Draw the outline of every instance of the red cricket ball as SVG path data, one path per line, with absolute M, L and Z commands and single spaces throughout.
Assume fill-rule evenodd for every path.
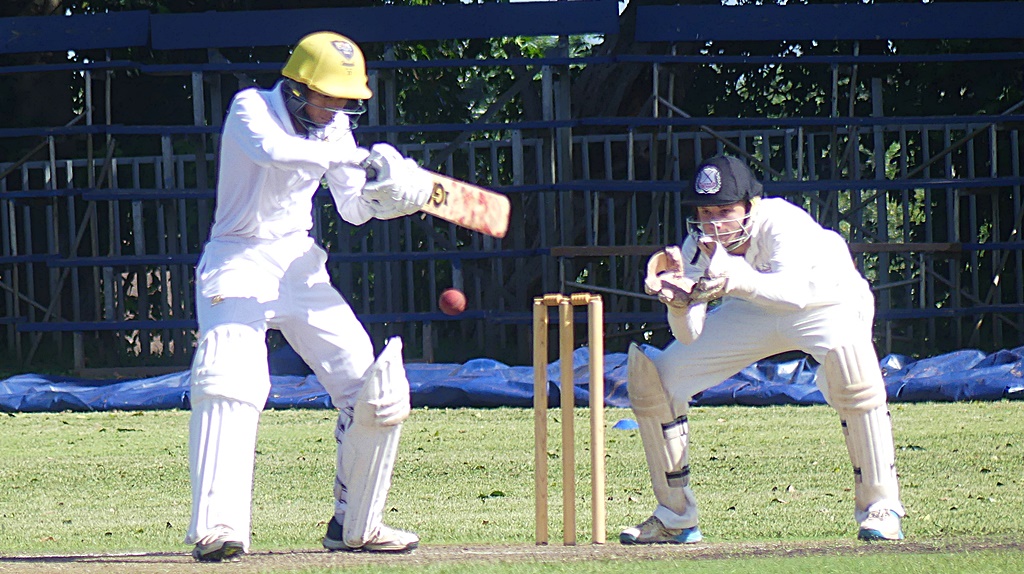
M 467 302 L 466 298 L 463 292 L 454 288 L 448 288 L 441 293 L 438 303 L 439 307 L 444 314 L 455 316 L 465 311 Z

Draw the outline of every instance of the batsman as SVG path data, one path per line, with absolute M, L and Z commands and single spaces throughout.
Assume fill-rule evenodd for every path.
M 270 89 L 246 88 L 235 95 L 225 121 L 220 153 L 214 224 L 196 270 L 197 310 L 199 338 L 191 369 L 189 455 L 193 513 L 186 537 L 197 561 L 237 560 L 249 550 L 253 471 L 258 422 L 270 389 L 265 335 L 268 328 L 277 328 L 313 371 L 339 410 L 334 435 L 338 446 L 333 511 L 322 542 L 327 549 L 381 552 L 406 552 L 418 546 L 418 536 L 382 524 L 382 512 L 390 484 L 402 424 L 411 410 L 399 338 L 390 339 L 376 360 L 370 338 L 344 297 L 330 284 L 324 250 L 311 238 L 313 195 L 325 180 L 340 217 L 357 226 L 372 219 L 390 219 L 417 212 L 428 200 L 432 186 L 424 171 L 387 144 L 376 144 L 369 150 L 358 147 L 352 132 L 365 100 L 371 97 L 363 52 L 352 40 L 332 32 L 317 32 L 300 39 L 282 70 L 283 78 Z M 368 182 L 366 166 L 372 165 L 378 177 Z
M 792 350 L 806 352 L 821 364 L 815 381 L 828 403 L 837 410 L 853 470 L 855 518 L 861 540 L 902 540 L 902 521 L 905 511 L 899 496 L 891 420 L 883 380 L 872 340 L 874 301 L 867 282 L 856 269 L 846 242 L 835 232 L 820 227 L 807 212 L 781 198 L 762 198 L 762 187 L 745 163 L 735 157 L 715 156 L 699 166 L 685 200 L 695 208 L 694 216 L 687 220 L 687 236 L 681 246 L 672 246 L 655 254 L 648 263 L 645 290 L 667 306 L 667 318 L 675 340 L 652 360 L 633 344 L 628 353 L 628 393 L 638 424 L 657 504 L 652 516 L 637 526 L 625 529 L 619 536 L 623 544 L 695 543 L 702 539 L 688 461 L 688 409 L 692 396 L 721 382 L 758 360 Z

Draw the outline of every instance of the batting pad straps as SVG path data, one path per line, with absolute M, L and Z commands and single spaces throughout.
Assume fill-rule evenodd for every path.
M 854 469 L 856 514 L 858 522 L 864 520 L 869 509 L 877 505 L 902 513 L 902 507 L 900 503 L 891 418 L 886 406 L 886 390 L 873 348 L 868 342 L 835 348 L 828 353 L 822 365 L 825 371 L 830 402 L 839 414 L 848 451 Z
M 662 424 L 662 433 L 665 443 L 670 446 L 666 450 L 669 454 L 669 458 L 680 460 L 679 468 L 665 473 L 667 485 L 672 488 L 681 488 L 689 486 L 689 476 L 690 470 L 687 461 L 688 419 L 686 415 L 682 415 L 670 423 Z
M 364 382 L 355 404 L 351 423 L 341 444 L 341 476 L 347 492 L 347 502 L 343 527 L 344 543 L 352 548 L 359 548 L 375 535 L 382 522 L 382 512 L 390 486 L 402 423 L 410 414 L 410 400 L 409 387 L 401 357 L 402 341 L 396 337 L 387 342 L 383 351 L 364 376 Z
M 636 344 L 629 347 L 627 363 L 628 393 L 633 411 L 636 417 L 650 473 L 652 487 L 659 505 L 670 512 L 671 516 L 658 515 L 667 526 L 674 528 L 691 527 L 697 525 L 697 513 L 696 502 L 689 486 L 688 445 L 688 424 L 686 413 L 675 416 L 655 365 Z

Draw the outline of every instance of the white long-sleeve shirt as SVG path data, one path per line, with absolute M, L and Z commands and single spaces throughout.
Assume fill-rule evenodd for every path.
M 358 226 L 372 217 L 372 213 L 358 197 L 365 182 L 365 172 L 355 164 L 362 158 L 343 114 L 325 129 L 325 140 L 310 140 L 297 134 L 286 107 L 280 83 L 270 90 L 252 88 L 241 91 L 234 97 L 223 128 L 217 189 L 217 201 L 211 239 L 243 240 L 247 239 L 272 240 L 300 233 L 307 234 L 312 227 L 312 199 L 325 175 L 338 212 L 343 219 Z
M 772 310 L 796 310 L 847 302 L 860 302 L 871 295 L 867 283 L 855 266 L 846 242 L 835 232 L 821 227 L 806 211 L 781 198 L 766 198 L 760 200 L 752 212 L 751 242 L 744 256 L 729 255 L 730 281 L 745 284 L 743 288 L 726 297 L 740 298 Z M 700 333 L 700 325 L 691 325 L 696 320 L 703 323 L 704 314 L 668 307 L 668 318 L 674 332 L 680 334 L 691 333 L 690 340 Z M 711 260 L 703 253 L 691 264 L 698 249 L 693 237 L 687 237 L 682 246 L 685 275 L 695 281 L 703 275 Z

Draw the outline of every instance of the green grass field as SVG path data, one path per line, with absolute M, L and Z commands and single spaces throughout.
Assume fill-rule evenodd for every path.
M 1019 550 L 1024 524 L 1024 414 L 1017 402 L 892 405 L 908 543 L 928 542 L 936 552 L 859 553 L 852 516 L 852 475 L 836 415 L 829 407 L 701 407 L 690 411 L 692 484 L 698 496 L 707 549 L 733 559 L 694 560 L 690 572 L 793 572 L 859 572 L 885 569 L 891 572 L 1024 572 L 1024 554 Z M 187 411 L 0 415 L 0 571 L 11 564 L 1 557 L 133 552 L 184 555 L 191 549 L 181 542 L 189 519 L 190 498 L 187 463 Z M 430 548 L 463 545 L 533 545 L 533 411 L 503 409 L 415 409 L 405 426 L 386 516 L 388 524 L 418 532 L 427 555 Z M 317 549 L 330 513 L 334 461 L 333 412 L 324 410 L 265 411 L 257 451 L 253 520 L 253 552 L 294 551 L 307 555 Z M 618 530 L 647 518 L 654 504 L 638 432 L 611 429 L 616 420 L 633 417 L 629 410 L 606 410 L 608 541 L 616 547 Z M 576 409 L 578 539 L 582 546 L 590 541 L 589 423 L 586 409 Z M 494 572 L 633 571 L 656 568 L 657 556 L 634 562 L 624 558 L 567 564 L 514 560 L 505 565 L 488 565 Z M 561 535 L 559 413 L 551 411 L 549 426 L 551 540 L 558 545 Z M 781 545 L 842 550 L 759 557 L 743 548 Z M 473 560 L 466 564 L 412 564 L 409 571 L 472 571 Z M 369 563 L 346 566 L 354 571 L 376 571 Z M 947 550 L 962 542 L 974 552 Z M 302 572 L 327 572 L 313 565 Z M 399 563 L 387 571 L 404 571 Z

